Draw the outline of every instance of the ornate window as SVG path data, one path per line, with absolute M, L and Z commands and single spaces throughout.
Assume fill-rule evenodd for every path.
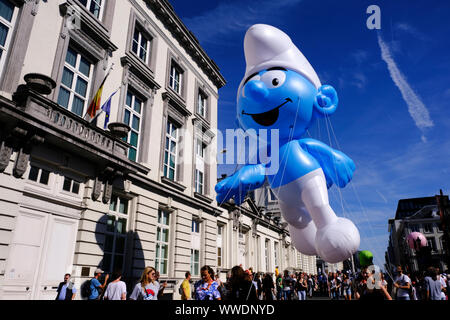
M 12 35 L 13 37 L 14 29 L 18 14 L 18 8 L 11 3 L 10 1 L 6 0 L 0 0 L 0 75 L 2 74 L 5 63 L 6 58 L 9 51 Z
M 433 231 L 433 225 L 429 223 L 425 223 L 423 226 L 425 234 L 426 233 L 432 233 Z
M 44 185 L 48 185 L 49 181 L 50 172 L 46 170 L 31 165 L 29 174 L 28 179 L 32 181 L 37 182 Z
M 102 17 L 104 4 L 104 0 L 78 0 L 81 4 L 87 8 L 97 19 L 101 20 Z
M 164 157 L 164 177 L 165 177 L 171 180 L 175 180 L 176 174 L 176 162 L 177 148 L 178 138 L 177 127 L 174 122 L 169 119 L 167 122 L 167 129 L 165 138 Z
M 131 146 L 128 152 L 128 158 L 133 161 L 137 160 L 139 149 L 139 140 L 141 129 L 142 123 L 142 116 L 144 104 L 143 100 L 142 100 L 131 92 L 129 90 L 127 93 L 123 118 L 123 122 L 128 125 L 131 129 L 127 137 L 124 138 L 124 141 L 128 142 Z
M 123 270 L 127 233 L 127 223 L 129 207 L 129 200 L 115 195 L 111 198 L 110 205 L 107 219 L 104 246 L 103 269 L 107 272 L 111 272 L 118 269 Z
M 65 191 L 75 194 L 79 194 L 80 186 L 80 182 L 79 182 L 67 177 L 64 177 L 64 180 L 62 188 Z
M 150 51 L 151 39 L 137 27 L 139 26 L 137 24 L 135 27 L 132 44 L 132 51 L 146 64 L 150 63 L 149 62 Z
M 220 225 L 218 225 L 217 228 L 217 267 L 222 267 L 223 265 L 223 238 L 224 226 Z
M 181 95 L 182 91 L 183 71 L 173 60 L 171 63 L 169 81 L 169 87 L 178 94 Z
M 279 244 L 278 242 L 274 242 L 274 261 L 275 265 L 279 265 L 279 260 L 278 262 L 279 254 Z
M 434 237 L 429 237 L 428 239 L 427 237 L 427 242 L 429 247 L 430 247 L 433 252 L 436 252 L 437 250 L 436 242 Z
M 204 118 L 206 118 L 207 106 L 207 101 L 208 97 L 207 96 L 203 91 L 199 89 L 198 93 L 197 102 L 197 113 L 203 117 Z
M 199 193 L 200 194 L 204 194 L 204 179 L 205 165 L 204 161 L 205 147 L 201 139 L 196 139 L 195 146 L 196 153 L 195 172 L 195 192 Z
M 158 272 L 163 275 L 167 275 L 168 271 L 169 247 L 170 219 L 170 215 L 168 212 L 161 210 L 158 211 L 157 229 L 156 250 L 156 254 L 155 267 Z
M 200 221 L 196 219 L 192 219 L 191 232 L 191 264 L 190 268 L 191 272 L 192 275 L 196 276 L 200 275 L 200 269 L 199 271 L 200 261 L 200 249 L 201 245 L 200 226 Z
M 58 104 L 71 111 L 81 117 L 82 117 L 87 109 L 88 100 L 90 89 L 94 65 L 72 47 L 68 47 L 66 56 L 58 99 Z
M 190 271 L 193 276 L 197 276 L 200 274 L 199 269 L 199 261 L 200 257 L 199 250 L 193 249 L 191 249 L 191 260 Z
M 269 258 L 269 249 L 270 241 L 271 240 L 267 239 L 265 241 L 265 261 L 266 271 L 268 271 L 270 267 L 269 262 L 270 261 Z

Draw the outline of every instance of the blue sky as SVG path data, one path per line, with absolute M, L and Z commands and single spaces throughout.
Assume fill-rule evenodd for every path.
M 376 263 L 382 267 L 388 239 L 388 219 L 394 217 L 398 199 L 438 195 L 440 189 L 449 195 L 450 185 L 450 62 L 449 22 L 450 3 L 438 1 L 351 1 L 273 0 L 249 1 L 239 0 L 219 1 L 199 1 L 171 0 L 171 4 L 184 23 L 196 35 L 204 49 L 218 65 L 228 84 L 219 91 L 219 129 L 235 128 L 236 92 L 245 70 L 243 43 L 245 32 L 252 24 L 263 23 L 275 26 L 287 33 L 311 63 L 323 83 L 336 87 L 340 101 L 337 112 L 330 118 L 330 124 L 322 120 L 311 127 L 310 135 L 346 153 L 355 161 L 357 168 L 352 182 L 345 188 L 340 190 L 333 186 L 329 191 L 331 204 L 338 215 L 347 217 L 355 222 L 361 234 L 361 249 L 374 252 Z M 381 8 L 381 30 L 368 30 L 366 8 L 374 3 Z M 218 173 L 233 173 L 235 167 L 222 165 Z

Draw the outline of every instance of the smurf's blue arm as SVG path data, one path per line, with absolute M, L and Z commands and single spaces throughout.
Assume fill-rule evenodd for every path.
M 239 206 L 245 199 L 247 193 L 260 187 L 264 184 L 265 178 L 265 165 L 261 164 L 257 164 L 253 165 L 246 165 L 232 175 L 222 180 L 214 187 L 217 194 L 216 199 L 219 204 L 220 204 L 234 197 L 235 203 Z
M 327 182 L 327 187 L 330 188 L 333 183 L 342 188 L 346 186 L 351 181 L 355 167 L 353 160 L 343 153 L 337 150 L 333 149 L 327 145 L 319 141 L 309 138 L 299 140 L 301 147 L 310 154 L 318 161 L 324 172 Z

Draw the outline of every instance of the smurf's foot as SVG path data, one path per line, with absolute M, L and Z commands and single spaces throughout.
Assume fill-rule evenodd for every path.
M 311 221 L 305 228 L 299 229 L 289 224 L 289 231 L 292 242 L 295 248 L 300 252 L 304 254 L 313 256 L 317 255 L 315 246 L 316 230 L 315 224 Z
M 350 258 L 353 253 L 356 252 L 360 244 L 360 237 L 359 232 L 355 225 L 350 220 L 343 218 L 338 218 L 335 222 L 329 224 L 324 227 L 317 230 L 315 241 L 317 254 L 324 260 L 329 263 L 335 263 L 343 261 Z

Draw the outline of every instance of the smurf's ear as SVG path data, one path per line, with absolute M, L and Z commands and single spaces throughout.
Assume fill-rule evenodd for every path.
M 316 117 L 322 117 L 333 114 L 337 108 L 339 99 L 336 90 L 332 86 L 328 85 L 322 85 L 318 90 L 317 94 L 315 98 L 314 107 L 314 113 Z

